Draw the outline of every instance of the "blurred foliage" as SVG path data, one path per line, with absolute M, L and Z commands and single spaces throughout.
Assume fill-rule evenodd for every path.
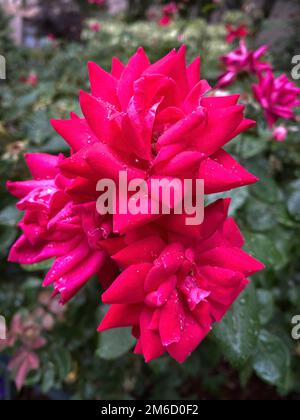
M 224 320 L 183 366 L 165 357 L 146 366 L 139 357 L 130 354 L 132 340 L 126 330 L 115 334 L 96 334 L 96 328 L 105 310 L 100 304 L 96 281 L 91 281 L 83 292 L 69 304 L 64 316 L 47 335 L 48 345 L 39 351 L 41 369 L 28 377 L 27 385 L 38 386 L 44 394 L 54 389 L 62 389 L 74 399 L 120 399 L 235 398 L 260 397 L 266 388 L 272 397 L 290 396 L 300 393 L 300 344 L 291 339 L 291 318 L 300 312 L 300 152 L 299 127 L 292 124 L 288 140 L 284 143 L 273 142 L 260 110 L 248 94 L 250 87 L 249 80 L 242 79 L 232 90 L 244 93 L 242 100 L 247 106 L 247 116 L 258 121 L 257 127 L 230 145 L 230 150 L 244 165 L 262 180 L 257 185 L 232 192 L 232 210 L 246 236 L 248 250 L 266 264 L 266 270 L 253 278 L 252 285 L 234 306 Z M 10 320 L 15 313 L 25 308 L 30 312 L 37 308 L 45 266 L 36 266 L 26 269 L 6 262 L 8 250 L 18 233 L 16 225 L 20 216 L 14 207 L 14 200 L 6 193 L 5 184 L 8 179 L 25 179 L 28 175 L 22 157 L 23 151 L 67 152 L 64 143 L 51 129 L 48 119 L 64 117 L 71 111 L 78 111 L 78 93 L 80 89 L 88 89 L 86 62 L 92 59 L 108 70 L 113 54 L 125 61 L 142 44 L 152 60 L 156 60 L 183 42 L 188 44 L 188 60 L 202 53 L 202 75 L 213 84 L 220 71 L 218 57 L 231 47 L 223 42 L 225 32 L 224 25 L 208 25 L 201 19 L 191 21 L 179 20 L 167 28 L 160 28 L 154 23 L 134 23 L 129 25 L 120 21 L 106 20 L 101 23 L 101 32 L 95 33 L 86 27 L 82 35 L 82 43 L 67 43 L 47 40 L 34 50 L 10 48 L 6 50 L 8 80 L 0 83 L 0 102 L 0 255 L 1 259 L 0 312 Z M 35 87 L 19 82 L 19 78 L 33 71 L 37 74 L 39 82 Z M 1 45 L 7 34 L 1 29 L 0 40 Z M 257 377 L 274 388 L 264 387 Z M 211 196 L 209 202 L 219 197 Z

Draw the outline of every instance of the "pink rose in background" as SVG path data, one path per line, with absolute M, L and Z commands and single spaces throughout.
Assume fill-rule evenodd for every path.
M 93 23 L 89 23 L 89 28 L 91 31 L 96 33 L 100 32 L 101 28 L 101 24 L 97 22 L 91 22 Z
M 170 25 L 172 21 L 172 20 L 171 16 L 167 15 L 163 15 L 160 20 L 159 23 L 160 26 L 165 27 Z
M 35 72 L 31 72 L 30 74 L 26 76 L 22 76 L 20 77 L 20 81 L 26 85 L 27 85 L 31 87 L 36 87 L 38 85 L 39 81 L 37 74 Z
M 297 87 L 295 83 L 290 80 L 286 75 L 282 75 L 276 78 L 272 71 L 268 71 L 265 75 L 260 75 L 258 84 L 253 85 L 253 90 L 255 97 L 265 111 L 265 116 L 269 127 L 272 128 L 277 121 L 281 118 L 289 121 L 295 117 L 294 109 L 300 105 L 299 94 L 300 96 L 300 88 Z
M 246 44 L 244 40 L 242 40 L 238 49 L 220 58 L 226 68 L 226 72 L 222 74 L 219 78 L 217 87 L 222 88 L 230 85 L 237 79 L 238 75 L 244 72 L 256 75 L 262 74 L 261 73 L 272 69 L 271 65 L 267 62 L 262 62 L 261 59 L 269 47 L 263 46 L 255 51 L 249 51 Z
M 247 278 L 263 268 L 261 264 L 241 250 L 245 243 L 234 221 L 227 216 L 230 200 L 220 200 L 207 208 L 203 225 L 187 229 L 181 216 L 172 216 L 162 221 L 159 230 L 154 226 L 146 231 L 140 231 L 126 238 L 128 246 L 120 250 L 112 257 L 124 271 L 103 295 L 103 302 L 111 306 L 100 326 L 99 331 L 122 327 L 132 327 L 137 341 L 135 353 L 142 354 L 147 362 L 159 357 L 166 352 L 177 361 L 181 363 L 194 351 L 211 330 L 214 323 L 221 320 L 229 308 L 248 284 Z
M 248 29 L 246 25 L 241 25 L 237 27 L 235 27 L 229 24 L 226 25 L 227 34 L 225 38 L 226 42 L 231 43 L 233 43 L 236 39 L 239 40 L 247 37 L 249 33 Z
M 288 136 L 288 129 L 283 125 L 279 125 L 281 126 L 276 127 L 273 132 L 273 138 L 279 142 L 282 142 L 286 140 Z
M 164 14 L 173 15 L 177 13 L 178 12 L 178 8 L 175 2 L 171 2 L 169 3 L 163 7 L 163 12 Z
M 178 12 L 178 8 L 175 2 L 170 2 L 170 3 L 164 6 L 162 10 L 162 14 L 161 18 L 159 22 L 160 26 L 169 26 L 177 12 Z

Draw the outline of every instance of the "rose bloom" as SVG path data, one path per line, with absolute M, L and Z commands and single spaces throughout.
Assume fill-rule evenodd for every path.
M 125 239 L 127 246 L 120 249 L 112 257 L 124 270 L 102 297 L 104 303 L 112 305 L 99 327 L 100 332 L 112 328 L 131 327 L 137 342 L 135 353 L 142 354 L 147 362 L 167 353 L 181 364 L 192 353 L 211 330 L 214 323 L 219 322 L 249 282 L 247 278 L 263 268 L 261 264 L 242 250 L 244 241 L 233 219 L 227 217 L 230 200 L 221 200 L 206 208 L 205 221 L 201 226 L 186 228 L 183 216 L 172 216 L 161 220 L 159 228 L 154 227 L 128 235 Z M 110 249 L 118 249 L 118 239 L 115 245 L 110 244 Z
M 105 266 L 107 257 L 106 253 L 99 244 L 100 241 L 109 236 L 112 230 L 112 225 L 111 221 L 98 215 L 94 203 L 86 203 L 78 206 L 71 201 L 67 193 L 70 181 L 60 175 L 57 166 L 63 158 L 44 154 L 30 154 L 25 157 L 34 179 L 29 181 L 13 182 L 8 183 L 8 190 L 20 200 L 17 206 L 19 210 L 24 212 L 24 216 L 19 226 L 23 233 L 11 249 L 8 261 L 21 264 L 33 264 L 54 258 L 54 262 L 45 279 L 44 287 L 54 283 L 55 294 L 60 294 L 62 303 L 69 301 L 86 283 L 92 276 L 97 275 L 101 278 L 101 269 Z
M 222 62 L 227 71 L 219 77 L 218 84 L 217 88 L 222 88 L 230 85 L 237 79 L 238 75 L 245 72 L 251 74 L 258 75 L 267 70 L 271 70 L 271 66 L 269 63 L 260 61 L 263 55 L 264 55 L 268 48 L 267 46 L 263 46 L 255 51 L 249 51 L 246 44 L 244 40 L 242 40 L 238 49 L 233 51 L 226 55 L 220 58 Z
M 294 108 L 300 105 L 299 94 L 300 96 L 300 89 L 284 74 L 276 78 L 272 71 L 268 71 L 265 75 L 260 76 L 258 84 L 253 85 L 253 91 L 256 98 L 264 110 L 266 119 L 269 127 L 272 128 L 279 118 L 290 120 L 295 117 Z
M 75 202 L 97 201 L 96 183 L 102 178 L 115 180 L 118 184 L 120 171 L 127 171 L 128 181 L 138 178 L 150 183 L 152 179 L 205 179 L 205 193 L 210 194 L 228 190 L 257 182 L 257 178 L 250 174 L 223 149 L 226 144 L 241 133 L 254 126 L 255 122 L 244 118 L 244 106 L 238 104 L 239 94 L 222 97 L 212 97 L 206 96 L 211 89 L 208 83 L 200 78 L 200 58 L 187 67 L 185 57 L 185 46 L 178 51 L 174 50 L 161 60 L 151 65 L 143 49 L 139 49 L 126 66 L 114 58 L 111 74 L 106 72 L 94 63 L 89 64 L 91 87 L 91 94 L 81 92 L 80 103 L 84 117 L 67 120 L 52 120 L 53 126 L 72 148 L 73 155 L 59 163 L 60 170 L 64 176 L 71 179 L 68 193 Z M 154 215 L 125 215 L 114 214 L 114 233 L 122 233 L 150 222 L 158 216 Z

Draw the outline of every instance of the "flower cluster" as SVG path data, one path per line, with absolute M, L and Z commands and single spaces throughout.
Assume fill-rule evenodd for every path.
M 229 200 L 221 200 L 206 208 L 204 223 L 198 226 L 185 226 L 185 214 L 179 215 L 171 211 L 170 215 L 117 214 L 102 216 L 96 212 L 97 184 L 100 179 L 118 180 L 120 171 L 126 171 L 129 180 L 138 179 L 148 183 L 154 179 L 204 179 L 206 194 L 222 192 L 254 183 L 258 180 L 224 150 L 224 146 L 241 133 L 255 125 L 254 121 L 244 118 L 244 107 L 238 104 L 239 95 L 223 96 L 210 95 L 210 85 L 200 78 L 200 58 L 195 59 L 190 65 L 186 64 L 186 50 L 184 46 L 178 51 L 174 50 L 152 65 L 143 49 L 139 49 L 126 65 L 114 57 L 111 72 L 106 72 L 94 63 L 88 63 L 92 94 L 81 92 L 80 101 L 83 117 L 72 114 L 70 120 L 53 120 L 52 125 L 70 147 L 70 156 L 52 156 L 44 154 L 30 154 L 25 157 L 34 180 L 8 183 L 9 191 L 19 199 L 18 208 L 25 213 L 20 225 L 23 234 L 12 248 L 9 258 L 12 263 L 32 264 L 53 258 L 53 264 L 44 281 L 45 286 L 53 285 L 55 295 L 59 294 L 62 303 L 67 303 L 93 277 L 97 277 L 104 291 L 103 302 L 112 306 L 100 326 L 100 331 L 110 328 L 130 326 L 137 341 L 135 352 L 144 356 L 147 362 L 167 352 L 181 363 L 191 354 L 212 328 L 214 323 L 220 320 L 248 283 L 248 277 L 264 267 L 242 250 L 244 241 L 234 221 L 228 217 Z
M 255 51 L 250 51 L 244 38 L 248 33 L 247 28 L 243 26 L 235 29 L 231 26 L 227 26 L 228 34 L 226 38 L 227 42 L 231 43 L 236 39 L 242 38 L 240 41 L 239 48 L 221 57 L 222 63 L 226 70 L 219 78 L 218 83 L 218 88 L 223 88 L 229 86 L 235 82 L 240 74 L 246 74 L 254 75 L 259 83 L 251 85 L 256 100 L 258 101 L 264 112 L 267 123 L 270 129 L 273 129 L 276 123 L 279 119 L 290 120 L 295 117 L 294 108 L 300 105 L 299 94 L 300 96 L 300 89 L 284 74 L 278 77 L 275 76 L 271 63 L 261 60 L 269 47 L 265 45 Z M 287 136 L 288 131 L 285 126 L 280 126 L 275 129 L 274 136 L 275 140 L 283 141 Z M 282 129 L 287 130 L 284 134 Z
M 178 8 L 175 2 L 171 2 L 169 3 L 163 7 L 162 11 L 162 15 L 160 19 L 159 24 L 161 26 L 169 26 L 171 23 L 174 17 L 178 11 Z

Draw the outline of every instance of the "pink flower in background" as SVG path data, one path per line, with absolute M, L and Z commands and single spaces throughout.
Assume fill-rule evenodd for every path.
M 245 38 L 249 33 L 248 29 L 246 25 L 241 25 L 237 27 L 235 27 L 229 24 L 226 25 L 227 34 L 225 39 L 227 43 L 232 43 L 237 39 L 239 40 Z
M 41 332 L 45 329 L 41 322 L 46 319 L 47 314 L 43 312 L 42 317 L 36 313 L 26 316 L 16 314 L 13 319 L 9 330 L 7 339 L 0 343 L 0 350 L 6 349 L 17 346 L 17 349 L 14 353 L 7 367 L 14 373 L 16 386 L 19 391 L 22 388 L 25 382 L 26 378 L 30 371 L 39 369 L 40 361 L 36 351 L 42 348 L 46 345 L 46 341 Z
M 186 36 L 182 33 L 181 32 L 178 36 L 178 40 L 180 43 L 184 43 L 185 37 Z
M 106 2 L 106 0 L 88 0 L 88 3 L 94 5 L 103 6 Z
M 57 166 L 59 162 L 63 160 L 62 156 L 57 157 L 44 154 L 32 154 L 26 156 L 27 163 L 35 180 L 16 182 L 8 182 L 8 190 L 20 200 L 17 205 L 19 210 L 24 212 L 24 218 L 19 224 L 23 234 L 12 248 L 9 257 L 9 261 L 21 264 L 32 264 L 51 259 L 55 259 L 52 267 L 48 273 L 44 282 L 45 287 L 54 283 L 55 293 L 60 293 L 62 303 L 69 301 L 85 284 L 92 276 L 99 275 L 106 259 L 106 254 L 98 243 L 111 234 L 111 222 L 97 215 L 94 203 L 88 203 L 78 206 L 71 202 L 69 197 L 65 191 L 69 188 L 70 181 L 59 174 Z
M 11 360 L 8 365 L 8 369 L 14 373 L 15 378 L 15 382 L 17 390 L 20 391 L 23 387 L 27 377 L 30 372 L 34 370 L 38 370 L 40 366 L 40 359 L 36 353 L 25 348 L 21 348 L 20 350 L 16 352 L 14 356 Z
M 49 42 L 55 42 L 56 40 L 56 39 L 55 35 L 50 33 L 50 34 L 47 35 L 47 38 Z
M 256 98 L 264 110 L 266 119 L 269 127 L 272 128 L 277 121 L 281 118 L 287 120 L 292 120 L 295 116 L 294 109 L 300 105 L 299 94 L 300 96 L 300 88 L 285 75 L 282 75 L 276 78 L 272 71 L 268 71 L 265 75 L 260 75 L 258 84 L 253 85 L 253 91 Z
M 89 24 L 89 29 L 93 32 L 97 33 L 100 32 L 101 28 L 101 24 L 97 22 L 93 22 Z
M 163 7 L 163 13 L 169 15 L 173 15 L 177 13 L 178 12 L 178 8 L 175 2 L 171 2 L 169 3 Z
M 31 72 L 28 76 L 22 76 L 20 77 L 20 81 L 26 85 L 31 86 L 29 87 L 34 87 L 38 85 L 39 81 L 37 74 L 35 72 Z
M 159 22 L 160 26 L 169 26 L 171 23 L 174 17 L 178 11 L 178 8 L 175 2 L 170 2 L 170 3 L 164 6 L 162 10 L 162 14 L 161 18 Z
M 187 230 L 181 216 L 172 216 L 161 223 L 167 229 L 165 233 L 162 228 L 139 232 L 128 239 L 128 246 L 120 250 L 112 257 L 124 271 L 103 295 L 103 302 L 112 305 L 100 326 L 99 331 L 122 327 L 133 327 L 133 334 L 137 339 L 135 353 L 142 354 L 147 362 L 159 357 L 166 352 L 177 361 L 181 363 L 194 351 L 211 330 L 214 323 L 221 320 L 229 308 L 248 284 L 247 278 L 263 268 L 262 264 L 242 251 L 244 241 L 233 219 L 227 219 L 229 200 L 220 200 L 206 209 L 205 221 L 203 225 Z
M 160 20 L 159 23 L 160 26 L 165 27 L 170 25 L 172 21 L 172 20 L 171 16 L 167 15 L 163 15 Z
M 281 126 L 276 127 L 273 132 L 273 138 L 279 142 L 282 142 L 286 140 L 288 136 L 288 129 L 283 125 L 279 125 Z
M 7 340 L 0 340 L 0 351 L 12 349 L 12 357 L 9 363 L 8 368 L 14 373 L 16 386 L 19 391 L 23 387 L 28 374 L 33 370 L 39 369 L 40 361 L 37 351 L 45 347 L 47 342 L 43 335 L 43 332 L 52 331 L 57 321 L 64 321 L 63 315 L 65 308 L 60 305 L 57 299 L 51 299 L 51 295 L 47 292 L 42 292 L 39 296 L 39 306 L 30 313 L 24 313 L 23 309 L 21 313 L 16 313 L 13 318 L 7 335 Z
M 258 75 L 264 72 L 272 69 L 271 65 L 267 62 L 262 62 L 261 59 L 269 47 L 263 46 L 255 51 L 249 51 L 245 42 L 246 41 L 241 41 L 238 49 L 229 53 L 221 58 L 222 61 L 227 71 L 219 77 L 217 88 L 222 88 L 230 85 L 237 79 L 238 75 L 245 72 L 251 74 Z

